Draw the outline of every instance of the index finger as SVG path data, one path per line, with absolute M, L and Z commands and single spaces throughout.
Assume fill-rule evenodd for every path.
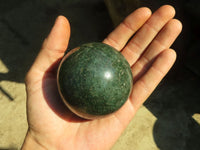
M 103 43 L 107 44 L 115 48 L 120 51 L 126 44 L 130 37 L 146 22 L 151 15 L 151 11 L 149 8 L 143 7 L 136 10 L 124 19 L 124 21 L 117 26 L 107 37 L 107 38 L 104 39 Z

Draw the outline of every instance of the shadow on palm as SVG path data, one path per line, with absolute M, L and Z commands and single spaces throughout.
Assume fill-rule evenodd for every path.
M 65 105 L 60 96 L 58 91 L 57 84 L 57 69 L 60 62 L 60 59 L 53 63 L 48 69 L 45 73 L 42 82 L 42 88 L 44 97 L 46 101 L 49 106 L 53 111 L 56 114 L 61 118 L 66 121 L 69 122 L 77 122 L 77 123 L 89 121 L 89 120 L 84 119 L 79 117 L 70 111 L 66 105 Z

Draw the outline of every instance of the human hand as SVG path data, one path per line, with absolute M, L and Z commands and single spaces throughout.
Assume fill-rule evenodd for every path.
M 136 113 L 139 108 L 153 91 L 172 66 L 176 58 L 176 53 L 170 47 L 181 31 L 182 27 L 180 21 L 173 19 L 175 12 L 173 7 L 166 5 L 158 9 L 155 13 L 151 14 L 151 11 L 147 8 L 139 8 L 131 14 L 112 32 L 108 36 L 103 42 L 110 45 L 120 51 L 130 64 L 132 70 L 134 81 L 132 93 L 126 103 L 116 112 L 103 118 L 94 120 L 85 120 L 78 117 L 68 110 L 61 100 L 57 90 L 56 75 L 57 67 L 67 48 L 70 35 L 70 26 L 68 21 L 65 17 L 61 16 L 58 17 L 49 35 L 44 42 L 40 52 L 28 73 L 26 78 L 27 102 L 27 114 L 29 127 L 22 149 L 25 150 L 37 149 L 38 150 L 43 149 L 62 150 L 67 149 L 74 150 L 78 149 L 87 150 L 109 149 L 114 144 Z

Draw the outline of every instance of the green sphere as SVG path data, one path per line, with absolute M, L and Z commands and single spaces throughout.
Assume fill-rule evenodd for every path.
M 63 58 L 61 62 L 58 70 L 57 81 L 59 92 L 64 102 L 70 110 L 80 117 L 88 119 L 92 119 L 101 117 L 112 113 L 118 110 L 125 103 L 128 98 L 130 94 L 132 89 L 133 79 L 131 70 L 130 66 L 126 60 L 123 55 L 111 46 L 101 43 L 88 43 L 74 49 L 67 53 Z

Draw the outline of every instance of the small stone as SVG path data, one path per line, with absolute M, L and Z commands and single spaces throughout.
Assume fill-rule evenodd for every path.
M 58 73 L 58 85 L 60 94 L 63 100 L 70 110 L 79 116 L 88 119 L 92 119 L 104 116 L 105 115 L 110 114 L 116 111 L 125 103 L 128 98 L 131 91 L 133 82 L 132 73 L 130 67 L 128 63 L 121 53 L 116 50 L 110 46 L 102 43 L 88 43 L 90 44 L 85 44 L 71 51 L 65 55 L 60 65 Z

